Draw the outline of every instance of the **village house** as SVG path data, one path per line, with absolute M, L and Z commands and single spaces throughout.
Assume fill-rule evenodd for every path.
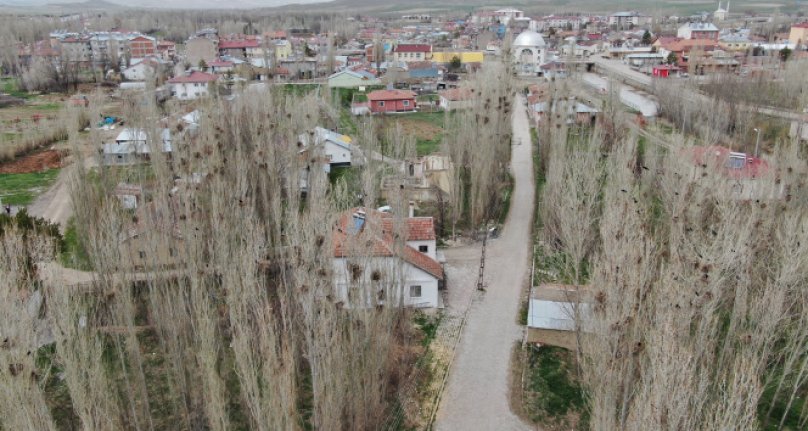
M 165 40 L 157 42 L 157 54 L 164 60 L 169 61 L 173 61 L 176 56 L 176 43 L 169 41 L 163 41 Z
M 129 81 L 145 81 L 150 78 L 156 78 L 163 65 L 154 58 L 147 58 L 140 61 L 121 71 L 123 78 Z
M 595 108 L 578 101 L 573 97 L 568 99 L 557 99 L 550 102 L 546 102 L 540 101 L 531 105 L 530 111 L 535 123 L 538 127 L 541 123 L 545 122 L 548 116 L 552 116 L 555 120 L 563 122 L 569 125 L 575 124 L 589 126 L 594 125 L 600 115 L 600 111 Z
M 381 81 L 376 76 L 369 72 L 364 70 L 359 70 L 355 71 L 347 69 L 336 73 L 328 77 L 328 84 L 329 88 L 355 88 L 381 85 Z
M 470 108 L 474 102 L 473 98 L 474 92 L 472 89 L 466 88 L 456 88 L 452 89 L 444 90 L 438 92 L 439 98 L 439 102 L 438 106 L 445 111 L 450 111 Z
M 150 137 L 148 131 L 141 129 L 126 128 L 120 132 L 113 143 L 104 143 L 101 151 L 104 165 L 130 165 L 144 162 L 150 159 L 153 146 L 165 154 L 170 154 L 172 151 L 171 134 L 169 129 L 163 129 L 159 131 L 159 143 Z
M 172 95 L 181 100 L 192 100 L 209 95 L 212 90 L 213 85 L 218 78 L 216 75 L 197 71 L 190 71 L 182 75 L 176 76 L 167 81 Z
M 369 108 L 372 113 L 412 112 L 416 110 L 416 95 L 413 91 L 403 90 L 377 90 L 368 94 Z
M 220 39 L 218 44 L 219 56 L 227 56 L 244 60 L 255 58 L 259 58 L 263 56 L 263 50 L 261 47 L 261 41 L 255 37 L 239 36 L 235 36 L 230 39 Z
M 142 35 L 137 35 L 137 36 L 129 38 L 128 42 L 129 44 L 129 56 L 133 59 L 139 59 L 154 56 L 157 54 L 157 43 L 155 38 Z
M 228 73 L 233 72 L 235 65 L 234 61 L 229 61 L 218 59 L 207 64 L 209 73 L 218 74 L 224 74 Z
M 692 177 L 708 187 L 720 188 L 727 198 L 737 200 L 778 199 L 784 195 L 783 184 L 775 179 L 768 162 L 756 156 L 741 152 L 737 152 L 722 146 L 695 146 L 681 150 L 683 162 L 690 167 Z M 703 178 L 705 173 L 713 174 L 711 181 L 707 181 Z M 716 181 L 718 178 L 725 181 Z
M 412 62 L 419 62 L 431 60 L 432 55 L 432 46 L 425 44 L 398 44 L 393 50 L 393 60 L 396 62 L 403 62 L 407 63 Z
M 315 157 L 324 161 L 324 167 L 325 172 L 330 172 L 332 167 L 348 167 L 354 164 L 362 164 L 362 158 L 361 153 L 358 148 L 353 145 L 353 141 L 351 137 L 320 127 L 316 127 L 312 132 L 300 135 L 299 140 L 303 147 L 300 153 L 315 153 Z
M 688 22 L 677 29 L 677 37 L 684 39 L 694 39 L 713 40 L 717 41 L 719 37 L 719 30 L 713 23 L 697 22 Z
M 443 267 L 438 260 L 434 222 L 433 217 L 415 217 L 411 207 L 409 217 L 405 218 L 399 226 L 392 214 L 372 209 L 357 208 L 341 213 L 334 227 L 333 239 L 334 253 L 334 282 L 338 297 L 349 307 L 365 307 L 383 304 L 420 308 L 435 308 L 442 307 L 440 292 L 444 279 Z

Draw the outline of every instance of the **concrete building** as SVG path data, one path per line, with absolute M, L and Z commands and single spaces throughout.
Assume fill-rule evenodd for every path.
M 653 21 L 652 17 L 640 13 L 636 11 L 625 11 L 613 14 L 608 17 L 608 25 L 617 27 L 618 28 L 626 28 L 650 25 Z
M 713 23 L 697 22 L 688 22 L 678 28 L 677 33 L 677 37 L 684 39 L 713 40 L 718 40 L 719 36 L 719 30 Z
M 792 25 L 789 35 L 789 42 L 797 46 L 808 46 L 808 21 Z

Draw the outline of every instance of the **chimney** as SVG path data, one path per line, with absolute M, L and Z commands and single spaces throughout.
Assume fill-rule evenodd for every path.
M 410 218 L 414 218 L 415 204 L 413 201 L 410 201 L 409 204 L 409 208 L 408 217 Z

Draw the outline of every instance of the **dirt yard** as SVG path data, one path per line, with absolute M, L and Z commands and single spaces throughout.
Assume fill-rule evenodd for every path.
M 54 150 L 44 150 L 17 159 L 13 161 L 0 164 L 0 174 L 18 174 L 38 172 L 61 167 L 64 156 L 62 152 Z
M 417 139 L 431 141 L 441 136 L 443 132 L 443 129 L 429 122 L 419 120 L 404 118 L 397 118 L 388 125 L 389 128 L 394 128 L 396 123 L 400 124 L 405 133 L 412 135 Z

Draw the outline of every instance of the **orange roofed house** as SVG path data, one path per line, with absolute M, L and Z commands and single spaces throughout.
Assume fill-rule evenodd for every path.
M 437 261 L 436 238 L 433 217 L 410 217 L 396 220 L 391 213 L 362 208 L 355 208 L 340 214 L 333 232 L 334 260 L 334 282 L 338 297 L 349 307 L 373 306 L 384 303 L 393 305 L 423 308 L 435 308 L 441 306 L 439 290 L 444 280 L 443 266 Z
M 416 107 L 416 93 L 408 90 L 377 90 L 369 93 L 367 97 L 370 104 L 370 112 L 375 113 L 402 112 L 408 112 L 415 111 Z

